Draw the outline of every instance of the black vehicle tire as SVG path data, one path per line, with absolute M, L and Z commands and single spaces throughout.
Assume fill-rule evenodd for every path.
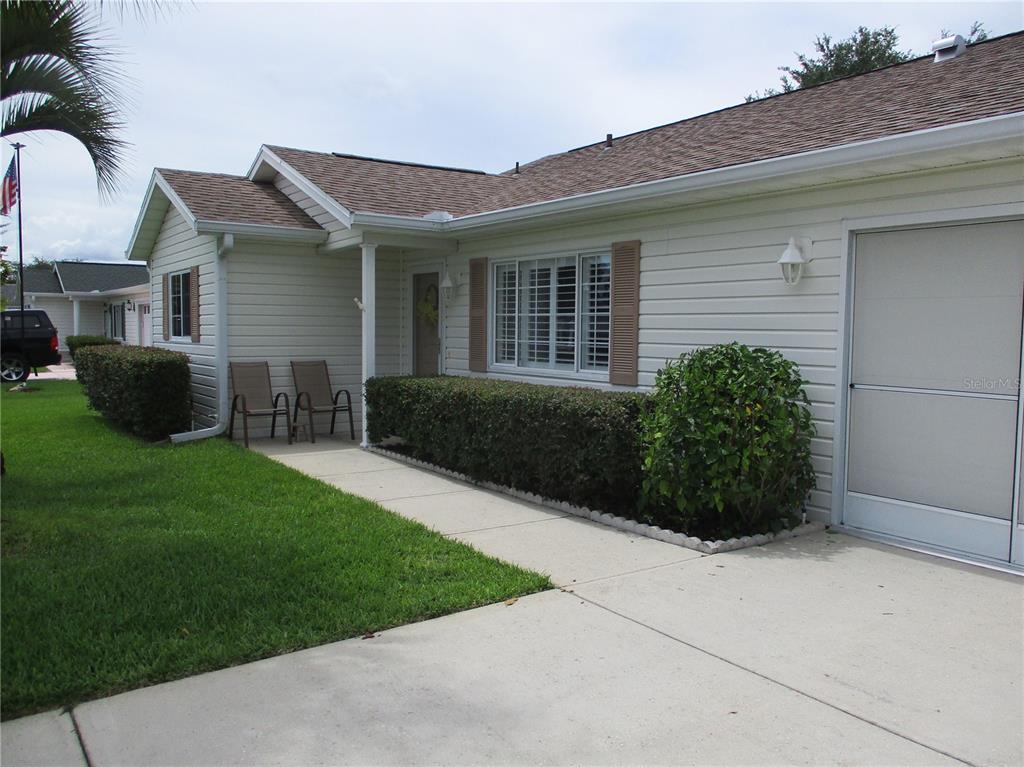
M 4 352 L 0 357 L 0 379 L 5 383 L 17 383 L 28 379 L 31 370 L 26 359 L 21 354 L 13 352 L 9 353 Z

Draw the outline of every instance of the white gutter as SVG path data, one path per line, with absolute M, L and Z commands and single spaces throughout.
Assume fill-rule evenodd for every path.
M 623 187 L 456 218 L 446 225 L 449 231 L 457 231 L 510 221 L 590 208 L 733 184 L 746 183 L 803 172 L 830 169 L 904 155 L 966 147 L 970 145 L 1015 138 L 1024 138 L 1024 111 L 1012 114 L 810 151 L 794 155 L 764 160 Z
M 132 286 L 104 291 L 68 291 L 62 294 L 51 294 L 54 295 L 62 295 L 70 298 L 89 299 L 103 299 L 128 295 L 151 289 L 148 282 Z
M 298 227 L 287 227 L 272 225 L 244 223 L 201 220 L 197 220 L 193 229 L 199 234 L 230 234 L 234 236 L 249 236 L 270 238 L 301 242 L 320 243 L 326 241 L 328 234 L 327 230 Z
M 421 218 L 407 216 L 366 212 L 354 212 L 351 220 L 352 226 L 386 228 L 386 229 L 444 234 L 448 231 L 451 224 L 458 219 L 450 221 L 437 221 Z
M 500 224 L 689 192 L 771 179 L 805 172 L 833 169 L 906 155 L 960 148 L 1007 139 L 1024 139 L 1024 111 L 1011 114 L 848 144 L 658 180 L 458 217 L 448 221 L 434 221 L 423 218 L 376 213 L 354 212 L 351 225 L 387 229 L 442 233 L 451 233 Z
M 216 322 L 216 335 L 217 351 L 215 356 L 216 364 L 218 399 L 217 423 L 212 427 L 170 435 L 171 443 L 178 444 L 219 436 L 227 430 L 230 407 L 228 385 L 228 354 L 227 269 L 226 256 L 234 249 L 234 234 L 226 233 L 221 238 L 214 264 L 217 303 Z

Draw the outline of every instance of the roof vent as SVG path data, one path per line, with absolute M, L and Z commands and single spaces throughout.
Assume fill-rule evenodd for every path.
M 611 148 L 613 144 L 613 134 L 609 133 L 606 136 L 605 144 L 605 148 Z
M 961 35 L 958 34 L 932 42 L 932 51 L 935 53 L 934 62 L 939 63 L 956 58 L 964 54 L 967 46 L 966 41 Z
M 439 222 L 445 222 L 453 220 L 454 216 L 450 213 L 446 211 L 433 211 L 423 216 L 424 220 Z

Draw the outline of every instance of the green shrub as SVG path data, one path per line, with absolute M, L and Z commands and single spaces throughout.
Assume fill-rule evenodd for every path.
M 72 335 L 65 338 L 65 342 L 68 348 L 70 356 L 74 361 L 77 349 L 90 346 L 121 345 L 120 341 L 103 336 L 95 335 Z
M 77 378 L 82 383 L 91 408 L 135 435 L 151 440 L 162 439 L 173 433 L 189 430 L 191 423 L 190 373 L 186 354 L 148 347 L 104 345 L 80 348 L 76 362 Z
M 636 507 L 640 484 L 639 413 L 645 395 L 461 377 L 390 377 L 371 379 L 367 385 L 369 439 L 376 443 L 390 436 L 401 436 L 405 442 L 404 450 L 415 457 L 484 480 L 580 505 L 631 516 Z
M 792 522 L 815 483 L 809 444 L 815 432 L 798 367 L 775 351 L 732 343 L 697 350 L 666 365 L 658 374 L 650 406 L 642 416 L 643 473 L 643 504 L 648 517 L 668 527 L 703 537 L 726 537 L 776 531 Z

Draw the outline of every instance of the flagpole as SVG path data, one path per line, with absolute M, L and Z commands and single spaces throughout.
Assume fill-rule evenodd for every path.
M 25 334 L 25 319 L 24 276 L 22 224 L 22 202 L 23 198 L 20 159 L 20 151 L 25 145 L 16 142 L 12 145 L 15 151 L 15 161 L 17 185 L 18 227 L 19 269 L 18 279 L 21 334 L 23 342 Z

